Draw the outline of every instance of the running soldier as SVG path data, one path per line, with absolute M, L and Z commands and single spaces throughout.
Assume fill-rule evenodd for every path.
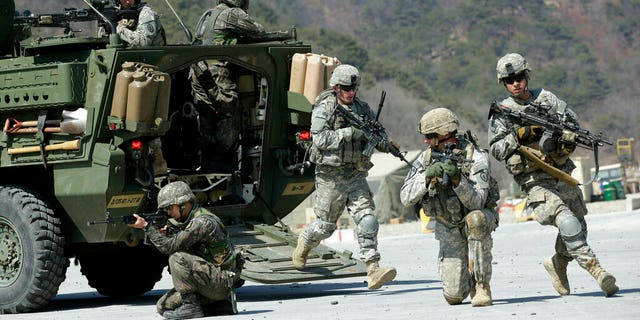
M 374 214 L 375 207 L 372 194 L 366 180 L 367 172 L 373 165 L 369 157 L 362 154 L 368 138 L 362 130 L 353 126 L 336 110 L 338 103 L 359 118 L 375 119 L 375 115 L 367 103 L 356 97 L 360 76 L 359 71 L 353 66 L 344 64 L 335 68 L 328 84 L 333 88 L 323 91 L 317 98 L 311 121 L 311 132 L 313 140 L 311 160 L 316 163 L 316 195 L 313 204 L 316 219 L 307 226 L 298 237 L 297 246 L 293 255 L 293 263 L 296 269 L 305 269 L 308 253 L 319 244 L 321 240 L 328 238 L 337 228 L 336 224 L 345 207 L 355 222 L 358 241 L 362 258 L 367 263 L 368 289 L 377 289 L 396 277 L 396 269 L 391 267 L 379 268 L 380 255 L 377 249 L 377 237 L 379 224 Z M 383 141 L 376 148 L 381 151 L 388 152 L 389 144 Z
M 568 183 L 567 179 L 555 177 L 569 176 L 576 167 L 570 157 L 576 147 L 575 136 L 565 132 L 559 137 L 537 126 L 521 126 L 508 116 L 495 113 L 490 118 L 488 137 L 491 154 L 499 161 L 504 161 L 508 170 L 527 195 L 527 211 L 534 213 L 538 222 L 542 225 L 551 225 L 556 227 L 559 232 L 556 238 L 554 255 L 544 260 L 544 267 L 550 275 L 554 289 L 561 295 L 570 295 L 570 288 L 567 276 L 567 264 L 575 259 L 580 266 L 591 274 L 597 281 L 605 296 L 609 297 L 618 291 L 615 277 L 604 270 L 587 242 L 587 225 L 584 217 L 588 212 L 581 192 L 577 185 Z M 531 68 L 522 55 L 515 53 L 509 53 L 498 60 L 496 68 L 498 80 L 511 95 L 499 103 L 501 107 L 519 111 L 531 108 L 538 110 L 542 106 L 549 108 L 546 112 L 550 114 L 556 114 L 563 120 L 578 124 L 577 114 L 569 108 L 566 103 L 545 89 L 528 89 Z M 555 170 L 563 174 L 550 174 Z

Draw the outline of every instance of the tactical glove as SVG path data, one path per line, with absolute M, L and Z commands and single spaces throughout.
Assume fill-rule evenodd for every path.
M 444 167 L 443 169 L 444 164 L 440 162 L 435 162 L 428 166 L 425 173 L 426 178 L 429 179 L 436 177 L 442 177 L 444 172 Z
M 576 146 L 575 144 L 566 143 L 562 142 L 564 143 L 561 143 L 561 151 L 564 155 L 568 155 L 572 154 L 575 150 Z
M 127 19 L 126 18 L 119 20 L 117 23 L 118 26 L 120 26 L 128 28 L 133 27 L 135 23 L 135 20 L 133 19 Z
M 455 179 L 459 179 L 460 177 L 460 171 L 455 163 L 454 163 L 450 160 L 446 160 L 446 161 L 443 166 L 444 171 L 450 178 Z
M 544 131 L 539 141 L 539 143 L 540 151 L 544 153 L 545 154 L 549 154 L 557 151 L 558 149 L 558 145 L 559 137 L 553 134 L 553 132 L 548 131 Z
M 391 140 L 386 141 L 382 140 L 384 141 L 380 141 L 376 147 L 380 152 L 389 153 L 393 147 L 394 148 L 399 149 L 399 145 L 395 142 Z
M 526 143 L 534 141 L 538 139 L 544 130 L 538 126 L 533 125 L 531 126 L 526 126 L 518 128 L 517 133 L 518 141 L 522 143 Z
M 572 154 L 575 151 L 576 145 L 577 134 L 573 132 L 563 132 L 563 133 L 559 141 L 560 141 L 560 149 L 563 154 L 568 155 Z
M 352 131 L 351 140 L 354 141 L 366 140 L 366 134 L 362 130 L 358 128 L 352 127 Z

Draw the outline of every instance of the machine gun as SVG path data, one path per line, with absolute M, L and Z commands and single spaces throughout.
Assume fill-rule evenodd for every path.
M 105 30 L 111 30 L 110 33 L 115 33 L 114 24 L 123 19 L 133 20 L 137 20 L 140 9 L 119 9 L 110 5 L 108 0 L 91 0 L 90 5 L 92 9 L 65 8 L 63 13 L 32 14 L 28 9 L 22 15 L 14 16 L 14 24 L 35 27 L 46 27 L 63 28 L 66 35 L 72 35 L 74 32 L 71 27 L 71 23 L 78 22 L 97 21 L 99 26 L 104 27 Z M 103 16 L 108 20 L 104 21 Z
M 288 31 L 277 31 L 267 32 L 263 34 L 257 35 L 254 37 L 240 38 L 238 42 L 245 43 L 256 43 L 276 41 L 293 41 L 293 42 L 297 41 L 297 31 L 295 26 L 291 26 Z
M 370 157 L 374 149 L 380 142 L 384 142 L 388 144 L 389 152 L 393 155 L 411 166 L 413 165 L 404 157 L 404 153 L 399 150 L 395 145 L 391 144 L 385 129 L 383 125 L 376 120 L 371 119 L 361 120 L 343 107 L 343 106 L 336 102 L 336 110 L 340 112 L 352 125 L 362 130 L 367 137 L 367 143 L 362 153 L 365 156 Z M 379 104 L 378 115 L 379 115 L 383 105 L 386 94 L 383 90 Z
M 137 218 L 133 215 L 128 215 L 116 217 L 111 217 L 110 212 L 106 212 L 105 220 L 93 221 L 88 221 L 87 224 L 89 226 L 100 224 L 131 224 L 136 222 Z M 169 217 L 166 211 L 159 210 L 153 213 L 140 213 L 139 216 L 145 219 L 149 223 L 153 225 L 162 226 L 166 225 L 167 221 Z
M 564 132 L 568 132 L 575 135 L 575 141 L 559 141 L 566 143 L 573 144 L 594 151 L 595 174 L 593 179 L 585 184 L 589 184 L 596 179 L 599 171 L 598 152 L 598 147 L 605 144 L 612 145 L 612 142 L 602 137 L 602 131 L 598 134 L 593 134 L 589 131 L 581 127 L 574 121 L 568 121 L 557 114 L 550 111 L 550 107 L 531 103 L 522 111 L 511 109 L 505 106 L 499 105 L 495 100 L 491 105 L 488 118 L 492 118 L 493 114 L 504 115 L 509 117 L 522 126 L 529 126 L 534 125 L 540 127 L 544 130 L 552 133 L 554 137 L 562 137 Z

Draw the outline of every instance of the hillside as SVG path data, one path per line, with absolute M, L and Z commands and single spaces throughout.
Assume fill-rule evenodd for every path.
M 290 25 L 297 25 L 300 39 L 313 45 L 316 52 L 339 57 L 343 62 L 357 65 L 364 75 L 364 85 L 359 94 L 374 105 L 382 89 L 388 92 L 386 105 L 381 118 L 391 136 L 405 148 L 421 148 L 423 143 L 416 131 L 418 118 L 428 109 L 437 106 L 449 106 L 462 116 L 464 126 L 474 129 L 483 143 L 487 124 L 486 118 L 489 102 L 506 96 L 506 91 L 496 82 L 495 65 L 498 58 L 508 52 L 524 53 L 533 68 L 531 86 L 550 89 L 579 113 L 583 126 L 594 132 L 603 131 L 610 140 L 626 137 L 639 137 L 640 131 L 636 125 L 640 119 L 636 102 L 640 97 L 640 55 L 639 0 L 616 0 L 510 1 L 502 0 L 464 1 L 428 0 L 419 1 L 347 0 L 326 0 L 288 1 L 251 1 L 250 13 L 271 30 L 285 30 Z M 200 15 L 215 3 L 173 0 L 173 6 L 193 31 Z M 185 42 L 184 34 L 164 0 L 148 0 L 160 12 L 171 43 Z M 32 0 L 16 0 L 16 8 L 37 7 L 43 10 L 54 10 L 57 3 L 49 2 L 44 6 Z M 601 150 L 601 163 L 615 162 L 615 147 L 608 147 Z M 83 1 L 57 1 L 59 7 L 85 7 Z M 589 151 L 580 150 L 577 155 L 589 155 Z

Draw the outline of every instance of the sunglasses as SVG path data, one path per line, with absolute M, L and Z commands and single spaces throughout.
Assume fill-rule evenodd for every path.
M 525 80 L 526 75 L 525 73 L 521 73 L 516 75 L 504 78 L 503 79 L 504 82 L 508 84 L 512 84 L 515 82 L 519 82 L 523 81 L 524 78 Z
M 355 90 L 356 90 L 357 86 L 355 85 L 348 86 L 342 85 L 340 85 L 340 89 L 345 92 L 349 92 Z
M 429 134 L 424 134 L 425 139 L 430 139 L 430 140 L 438 138 L 440 135 L 437 133 L 427 133 Z M 443 138 L 438 140 L 443 141 L 444 141 L 449 139 L 455 136 L 455 134 L 457 133 L 453 132 L 448 134 Z

